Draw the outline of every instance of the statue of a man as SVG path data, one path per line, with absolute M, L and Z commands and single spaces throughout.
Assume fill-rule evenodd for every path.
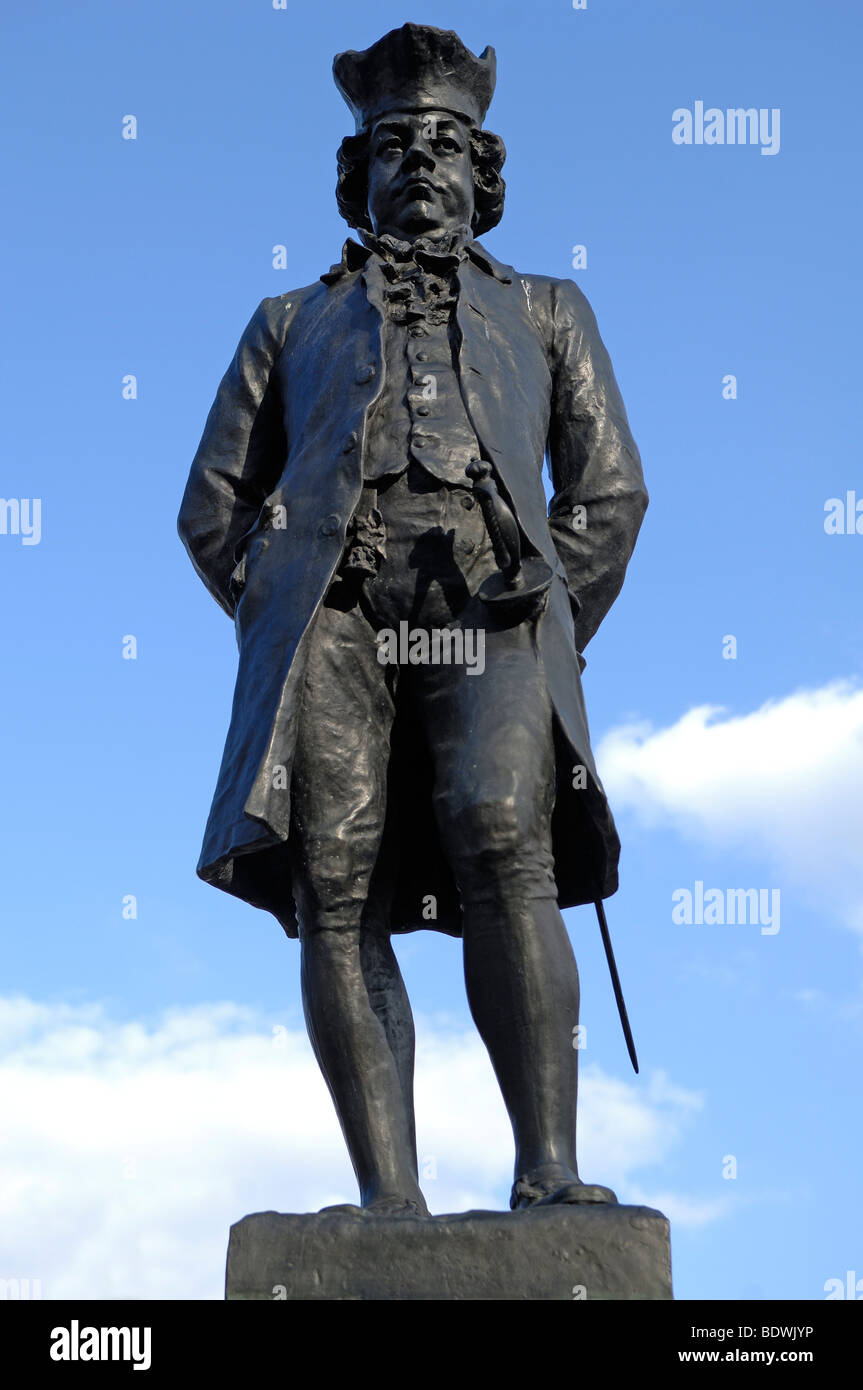
M 560 908 L 600 900 L 616 891 L 619 841 L 593 761 L 581 685 L 582 653 L 620 589 L 647 502 L 640 462 L 609 360 L 587 300 L 571 280 L 523 274 L 497 261 L 475 238 L 501 220 L 504 143 L 481 127 L 496 81 L 493 49 L 475 57 L 452 31 L 407 23 L 365 51 L 337 55 L 334 77 L 357 122 L 338 152 L 338 207 L 358 235 L 317 283 L 261 302 L 245 331 L 210 412 L 183 499 L 178 528 L 198 573 L 235 623 L 240 659 L 231 723 L 198 870 L 202 878 L 272 913 L 301 945 L 302 990 L 309 1035 L 339 1116 L 366 1212 L 428 1215 L 418 1180 L 413 1097 L 414 1027 L 390 934 L 427 927 L 462 936 L 468 1003 L 493 1065 L 513 1126 L 516 1154 L 512 1205 L 616 1201 L 611 1190 L 579 1181 L 575 1145 L 579 976 Z M 546 453 L 555 495 L 547 506 L 541 473 Z

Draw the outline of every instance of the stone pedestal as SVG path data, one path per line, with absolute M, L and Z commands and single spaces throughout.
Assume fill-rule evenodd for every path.
M 672 1299 L 669 1224 L 661 1212 L 641 1206 L 584 1206 L 535 1208 L 516 1212 L 477 1211 L 426 1218 L 399 1218 L 332 1212 L 305 1215 L 265 1212 L 247 1216 L 230 1228 L 225 1297 L 231 1300 L 665 1300 Z

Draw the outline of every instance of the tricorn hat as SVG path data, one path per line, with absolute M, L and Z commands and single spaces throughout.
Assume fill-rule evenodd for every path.
M 465 117 L 474 125 L 481 126 L 493 94 L 496 75 L 496 58 L 494 48 L 487 46 L 479 58 L 469 50 L 454 31 L 406 22 L 401 28 L 392 30 L 364 52 L 351 50 L 338 54 L 334 59 L 333 72 L 336 85 L 355 117 L 357 133 L 370 127 L 376 119 L 390 111 L 434 109 L 451 111 Z

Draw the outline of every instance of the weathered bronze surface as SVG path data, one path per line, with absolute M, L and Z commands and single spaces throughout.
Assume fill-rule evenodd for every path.
M 452 32 L 408 23 L 364 52 L 342 53 L 334 61 L 335 80 L 357 121 L 339 150 L 338 206 L 359 237 L 316 283 L 261 302 L 246 329 L 210 412 L 183 499 L 178 528 L 195 568 L 237 627 L 239 667 L 231 722 L 198 870 L 202 878 L 272 913 L 301 944 L 303 997 L 310 1038 L 337 1108 L 367 1213 L 427 1215 L 418 1180 L 413 1101 L 414 1026 L 390 935 L 424 926 L 462 936 L 469 1007 L 490 1055 L 512 1121 L 516 1151 L 512 1206 L 616 1201 L 610 1190 L 579 1181 L 575 1148 L 579 976 L 560 908 L 607 898 L 617 887 L 618 838 L 592 756 L 581 684 L 584 649 L 619 592 L 647 502 L 639 457 L 605 347 L 586 299 L 571 280 L 522 273 L 497 261 L 476 239 L 502 217 L 504 146 L 481 126 L 496 82 L 494 51 L 474 56 Z M 548 506 L 541 477 L 546 454 L 555 493 Z

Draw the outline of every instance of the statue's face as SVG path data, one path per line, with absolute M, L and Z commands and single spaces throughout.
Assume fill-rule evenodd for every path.
M 392 112 L 375 123 L 370 136 L 368 172 L 368 214 L 377 235 L 389 234 L 406 239 L 463 226 L 470 227 L 474 209 L 474 183 L 467 126 L 447 111 Z

